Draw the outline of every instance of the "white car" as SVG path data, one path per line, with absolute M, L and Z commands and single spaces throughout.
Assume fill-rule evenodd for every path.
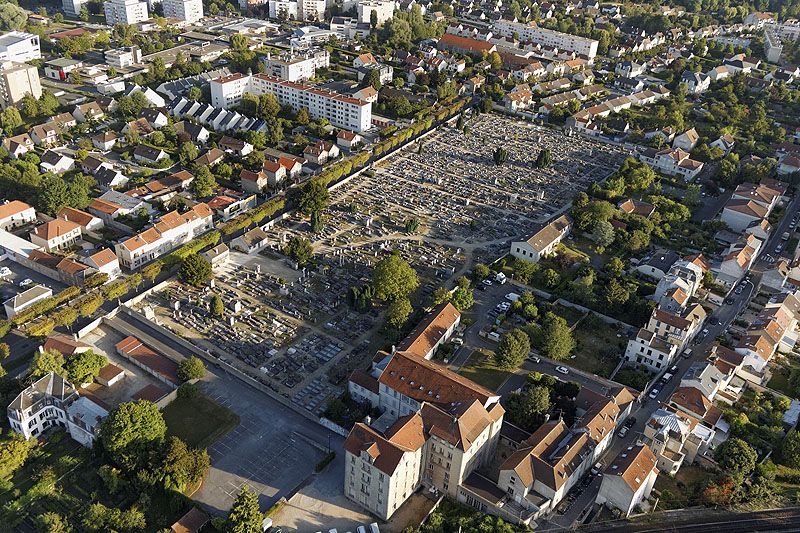
M 653 388 L 649 395 L 649 398 L 654 399 L 657 397 L 660 391 L 658 388 Z
M 22 287 L 26 287 L 33 284 L 34 283 L 32 279 L 28 278 L 25 279 L 19 282 L 19 286 Z
M 569 369 L 566 367 L 562 366 L 558 366 L 554 369 L 558 372 L 565 375 L 569 374 Z
M 12 271 L 7 267 L 4 267 L 0 268 L 0 277 L 4 278 L 9 276 L 12 275 Z
M 488 286 L 492 286 L 492 281 L 488 279 L 484 279 L 482 282 L 483 285 Z

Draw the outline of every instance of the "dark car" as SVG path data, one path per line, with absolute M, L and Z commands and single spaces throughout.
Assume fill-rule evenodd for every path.
M 636 421 L 637 421 L 635 417 L 629 417 L 624 421 L 624 426 L 629 428 L 633 427 L 636 423 Z

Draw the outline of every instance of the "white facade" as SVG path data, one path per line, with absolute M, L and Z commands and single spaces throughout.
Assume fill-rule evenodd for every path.
M 173 18 L 190 23 L 196 22 L 204 17 L 202 0 L 163 0 L 164 17 Z
M 395 9 L 395 2 L 386 0 L 368 0 L 366 1 L 361 1 L 357 3 L 357 19 L 359 23 L 371 23 L 371 13 L 375 10 L 377 18 L 377 25 L 380 26 L 392 17 Z
M 766 59 L 771 63 L 779 63 L 783 50 L 783 46 L 780 39 L 773 30 L 768 28 L 764 33 L 764 48 Z
M 542 28 L 533 23 L 519 23 L 506 20 L 498 20 L 493 27 L 494 31 L 504 37 L 512 37 L 516 33 L 522 42 L 528 41 L 544 47 L 552 47 L 562 51 L 569 51 L 592 59 L 596 56 L 599 42 L 596 40 Z
M 79 15 L 82 8 L 84 6 L 88 3 L 88 0 L 62 0 L 62 7 L 66 15 L 73 17 L 77 17 Z
M 42 90 L 38 70 L 35 66 L 21 63 L 5 62 L 0 67 L 0 105 L 3 109 L 16 104 L 22 100 L 26 95 L 30 95 L 38 99 L 42 94 Z
M 117 68 L 127 68 L 141 63 L 141 50 L 136 46 L 132 46 L 111 50 L 105 51 L 105 60 L 108 65 Z
M 327 68 L 330 64 L 330 54 L 325 50 L 318 51 L 295 55 L 289 54 L 283 54 L 279 56 L 273 56 L 268 53 L 264 61 L 267 74 L 292 82 L 304 81 L 315 77 L 317 68 Z
M 141 2 L 138 0 L 106 0 L 104 4 L 105 17 L 107 25 L 112 26 L 115 24 L 136 24 L 148 20 L 149 16 L 147 2 Z
M 33 207 L 23 202 L 15 200 L 4 204 L 0 204 L 0 229 L 7 231 L 34 221 L 36 220 L 36 212 Z
M 299 15 L 302 20 L 315 21 L 324 21 L 325 16 L 326 0 L 298 0 Z
M 371 103 L 308 85 L 290 82 L 263 74 L 250 75 L 236 74 L 210 81 L 212 106 L 226 108 L 236 107 L 245 93 L 258 95 L 270 93 L 275 95 L 279 103 L 291 107 L 295 112 L 305 107 L 313 118 L 325 118 L 334 126 L 358 132 L 367 131 L 371 126 Z
M 33 34 L 15 31 L 0 35 L 0 61 L 12 61 L 21 63 L 42 58 L 41 53 L 39 37 Z
M 297 0 L 271 0 L 269 3 L 269 16 L 271 19 L 282 20 L 298 20 L 299 8 Z

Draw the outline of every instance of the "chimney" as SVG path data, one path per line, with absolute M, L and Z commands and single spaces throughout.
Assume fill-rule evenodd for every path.
M 391 350 L 391 355 L 394 355 L 396 352 L 396 346 L 394 345 L 392 345 Z

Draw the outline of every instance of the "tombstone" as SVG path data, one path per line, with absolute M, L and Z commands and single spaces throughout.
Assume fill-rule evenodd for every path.
M 180 308 L 180 301 L 177 301 L 177 300 L 173 302 L 172 306 L 175 311 L 178 311 Z
M 215 280 L 213 277 L 209 282 L 209 287 L 207 288 L 211 289 L 215 288 Z
M 146 319 L 151 320 L 151 321 L 155 319 L 155 312 L 153 308 L 151 306 L 147 305 L 148 306 L 144 306 L 142 310 L 144 315 Z
M 240 300 L 235 300 L 232 304 L 233 312 L 235 313 L 239 313 L 242 309 L 242 304 Z
M 231 315 L 228 319 L 228 322 L 229 326 L 233 327 L 235 323 L 235 318 L 232 316 Z

